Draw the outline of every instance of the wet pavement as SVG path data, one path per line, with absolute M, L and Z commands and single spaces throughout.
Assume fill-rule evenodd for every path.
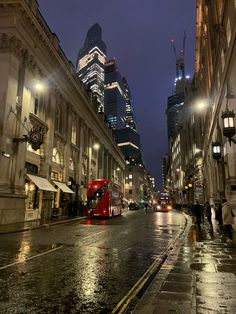
M 133 312 L 134 314 L 175 313 L 186 313 L 190 314 L 195 313 L 201 314 L 210 313 L 236 313 L 236 244 L 235 233 L 233 243 L 227 241 L 224 233 L 217 224 L 213 224 L 213 231 L 206 222 L 200 229 L 192 223 L 181 237 L 179 242 L 173 250 L 150 286 L 143 296 Z
M 163 213 L 151 212 L 147 214 L 142 210 L 128 212 L 121 217 L 104 220 L 78 220 L 59 225 L 22 232 L 5 234 L 0 236 L 0 313 L 8 314 L 17 313 L 82 313 L 111 313 L 114 307 L 133 286 L 150 266 L 162 253 L 185 223 L 185 217 L 177 212 Z
M 28 221 L 16 223 L 1 225 L 0 226 L 0 235 L 11 233 L 26 231 L 32 230 L 33 229 L 44 228 L 46 227 L 64 223 L 68 223 L 74 221 L 87 218 L 83 215 L 79 216 L 73 217 L 61 217 L 48 219 L 43 221 L 39 220 L 32 221 Z

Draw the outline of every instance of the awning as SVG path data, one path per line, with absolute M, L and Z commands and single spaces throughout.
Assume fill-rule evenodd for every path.
M 55 192 L 57 192 L 57 191 L 53 186 L 47 179 L 33 175 L 27 174 L 27 175 L 35 184 L 40 190 Z
M 70 194 L 74 193 L 66 184 L 61 182 L 56 181 L 52 181 L 54 182 L 57 187 L 58 185 L 58 189 L 59 187 L 62 191 L 63 192 L 68 193 L 72 193 Z

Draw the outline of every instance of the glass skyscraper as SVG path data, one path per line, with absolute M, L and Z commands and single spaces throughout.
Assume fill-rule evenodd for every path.
M 83 46 L 80 50 L 78 56 L 76 68 L 76 71 L 80 80 L 83 82 L 86 87 L 90 89 L 92 93 L 96 98 L 98 102 L 99 106 L 99 112 L 104 112 L 104 66 L 106 58 L 106 46 L 102 38 L 102 30 L 99 24 L 96 23 L 88 30 L 86 38 Z

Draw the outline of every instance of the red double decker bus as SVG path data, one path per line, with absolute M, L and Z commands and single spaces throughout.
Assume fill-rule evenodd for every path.
M 88 216 L 92 218 L 93 217 L 111 217 L 121 215 L 123 207 L 121 190 L 119 186 L 114 184 L 110 184 L 108 180 L 102 179 L 96 179 L 98 180 L 93 180 L 88 183 L 87 199 L 88 203 L 87 202 L 88 210 Z

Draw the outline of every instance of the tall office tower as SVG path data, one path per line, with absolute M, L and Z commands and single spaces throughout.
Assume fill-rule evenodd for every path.
M 184 78 L 180 77 L 175 79 L 175 90 L 174 94 L 168 97 L 166 113 L 167 115 L 167 122 L 168 140 L 170 141 L 172 137 L 173 138 L 175 137 L 178 127 L 179 113 L 183 106 L 186 93 L 186 92 L 189 87 L 191 83 L 191 81 L 189 77 L 188 76 Z
M 124 90 L 124 94 L 126 105 L 126 111 L 125 122 L 126 126 L 132 128 L 133 130 L 137 130 L 137 129 L 134 112 L 132 105 L 132 98 L 131 94 L 127 81 L 125 77 L 123 77 L 122 82 L 123 82 Z
M 88 30 L 84 45 L 80 50 L 78 56 L 77 62 L 76 71 L 80 80 L 85 84 L 85 86 L 91 90 L 93 95 L 96 97 L 99 104 L 98 112 L 104 112 L 104 67 L 106 56 L 106 46 L 102 38 L 102 31 L 100 26 L 97 22 Z
M 124 95 L 124 89 L 121 75 L 117 66 L 115 59 L 112 59 L 105 62 L 105 80 L 104 103 L 104 111 L 106 115 L 108 123 L 109 123 L 110 127 L 116 130 L 120 129 L 125 127 L 126 103 Z

